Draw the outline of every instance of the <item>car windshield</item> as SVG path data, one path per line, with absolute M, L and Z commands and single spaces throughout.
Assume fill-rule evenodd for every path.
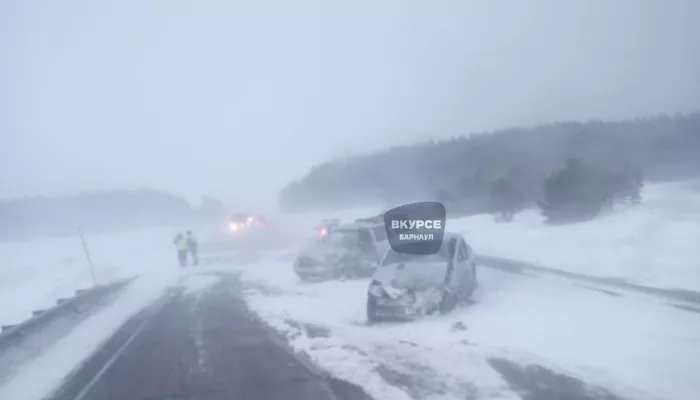
M 399 253 L 392 249 L 389 250 L 383 260 L 382 266 L 403 262 L 422 263 L 443 262 L 451 260 L 449 253 L 448 247 L 444 241 L 440 249 L 437 253 L 426 255 L 419 255 L 403 253 Z

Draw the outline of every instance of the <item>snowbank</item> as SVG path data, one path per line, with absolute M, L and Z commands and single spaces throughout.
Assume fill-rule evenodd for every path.
M 483 215 L 452 220 L 448 222 L 447 229 L 462 232 L 477 253 L 531 262 L 546 267 L 595 276 L 620 278 L 642 285 L 700 291 L 700 191 L 696 182 L 648 185 L 644 191 L 642 204 L 622 206 L 610 213 L 595 220 L 575 224 L 556 226 L 545 225 L 536 210 L 520 213 L 512 223 L 495 223 L 491 216 Z

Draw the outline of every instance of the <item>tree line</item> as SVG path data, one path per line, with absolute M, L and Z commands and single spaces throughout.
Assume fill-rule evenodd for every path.
M 585 220 L 596 217 L 604 210 L 612 208 L 617 203 L 638 203 L 641 199 L 641 192 L 644 181 L 642 170 L 629 166 L 616 169 L 605 169 L 590 165 L 576 158 L 569 158 L 561 169 L 556 170 L 543 180 L 540 199 L 534 202 L 548 222 L 569 222 Z M 488 191 L 488 212 L 494 215 L 497 222 L 510 222 L 516 213 L 532 205 L 524 190 L 516 176 L 510 174 L 494 180 Z
M 558 123 L 524 128 L 515 128 L 396 147 L 360 156 L 315 165 L 307 174 L 285 187 L 279 197 L 280 207 L 287 212 L 300 212 L 381 203 L 389 206 L 403 201 L 434 199 L 444 202 L 452 215 L 490 212 L 507 221 L 517 210 L 528 207 L 539 207 L 547 218 L 553 221 L 590 218 L 611 204 L 621 201 L 637 201 L 643 180 L 662 181 L 700 175 L 700 112 L 612 122 L 595 121 Z

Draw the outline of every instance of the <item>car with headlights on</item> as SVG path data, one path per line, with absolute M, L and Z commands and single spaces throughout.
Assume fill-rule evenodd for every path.
M 477 287 L 477 276 L 475 255 L 461 234 L 445 232 L 440 249 L 437 253 L 428 255 L 417 255 L 397 252 L 392 249 L 388 250 L 372 276 L 367 295 L 367 317 L 369 321 L 379 321 L 384 319 L 405 318 L 411 319 L 430 314 L 451 312 L 458 304 L 468 302 Z
M 322 238 L 329 234 L 332 229 L 339 227 L 341 223 L 340 219 L 335 218 L 331 219 L 325 219 L 321 221 L 316 228 L 316 233 L 318 238 Z
M 259 215 L 239 213 L 239 214 L 234 215 L 230 218 L 228 227 L 230 233 L 234 234 L 262 228 L 264 228 L 267 226 L 267 222 L 263 216 Z

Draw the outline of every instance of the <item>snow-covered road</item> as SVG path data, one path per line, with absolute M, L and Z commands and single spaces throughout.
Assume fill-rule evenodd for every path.
M 663 297 L 562 277 L 479 268 L 481 286 L 474 304 L 450 314 L 406 323 L 367 325 L 365 316 L 366 280 L 309 284 L 299 282 L 286 261 L 269 259 L 244 270 L 242 279 L 247 286 L 246 299 L 250 307 L 268 323 L 287 336 L 295 349 L 308 353 L 321 366 L 341 378 L 362 385 L 378 399 L 487 399 L 520 398 L 516 393 L 530 393 L 524 398 L 611 399 L 695 399 L 700 388 L 697 373 L 700 369 L 700 314 L 694 306 Z
M 495 257 L 478 271 L 481 284 L 474 304 L 450 314 L 407 323 L 367 325 L 365 314 L 367 280 L 302 284 L 293 273 L 292 262 L 303 236 L 290 241 L 287 250 L 208 255 L 198 269 L 178 270 L 174 264 L 169 229 L 88 237 L 100 284 L 127 277 L 139 277 L 119 302 L 81 323 L 36 360 L 18 367 L 19 376 L 0 387 L 0 398 L 38 399 L 90 354 L 125 321 L 162 295 L 168 288 L 208 270 L 240 271 L 246 304 L 268 324 L 285 336 L 296 350 L 309 354 L 317 365 L 342 379 L 364 387 L 378 400 L 524 399 L 529 400 L 582 399 L 696 399 L 700 389 L 700 268 L 697 243 L 700 236 L 700 187 L 679 183 L 647 186 L 642 204 L 622 207 L 589 222 L 558 226 L 546 225 L 534 209 L 519 214 L 512 223 L 498 224 L 485 215 L 448 220 L 448 230 L 462 233 L 478 254 Z M 11 324 L 25 320 L 34 309 L 54 304 L 56 299 L 91 284 L 79 241 L 73 238 L 2 244 L 3 262 L 0 266 L 0 323 Z M 322 217 L 338 217 L 345 221 L 378 213 L 376 208 L 329 215 L 304 216 L 288 223 L 298 232 L 310 232 Z M 515 261 L 499 261 L 498 256 Z
M 366 321 L 365 306 L 367 280 L 333 281 L 318 283 L 303 283 L 294 275 L 290 261 L 294 248 L 281 252 L 271 252 L 256 262 L 242 256 L 243 264 L 215 265 L 143 277 L 113 306 L 78 326 L 47 353 L 20 369 L 18 377 L 0 388 L 0 393 L 13 394 L 7 398 L 40 399 L 88 356 L 127 319 L 161 296 L 166 288 L 187 283 L 187 292 L 206 292 L 211 284 L 211 277 L 198 278 L 200 274 L 239 271 L 243 289 L 243 297 L 249 308 L 267 324 L 284 336 L 295 350 L 307 354 L 317 366 L 339 379 L 362 387 L 377 400 L 529 399 L 538 400 L 571 399 L 575 400 L 694 399 L 700 388 L 696 373 L 700 368 L 700 305 L 619 285 L 545 273 L 525 268 L 508 270 L 479 267 L 480 288 L 473 304 L 444 316 L 434 316 L 412 322 L 369 325 Z M 38 385 L 36 376 L 45 377 Z

